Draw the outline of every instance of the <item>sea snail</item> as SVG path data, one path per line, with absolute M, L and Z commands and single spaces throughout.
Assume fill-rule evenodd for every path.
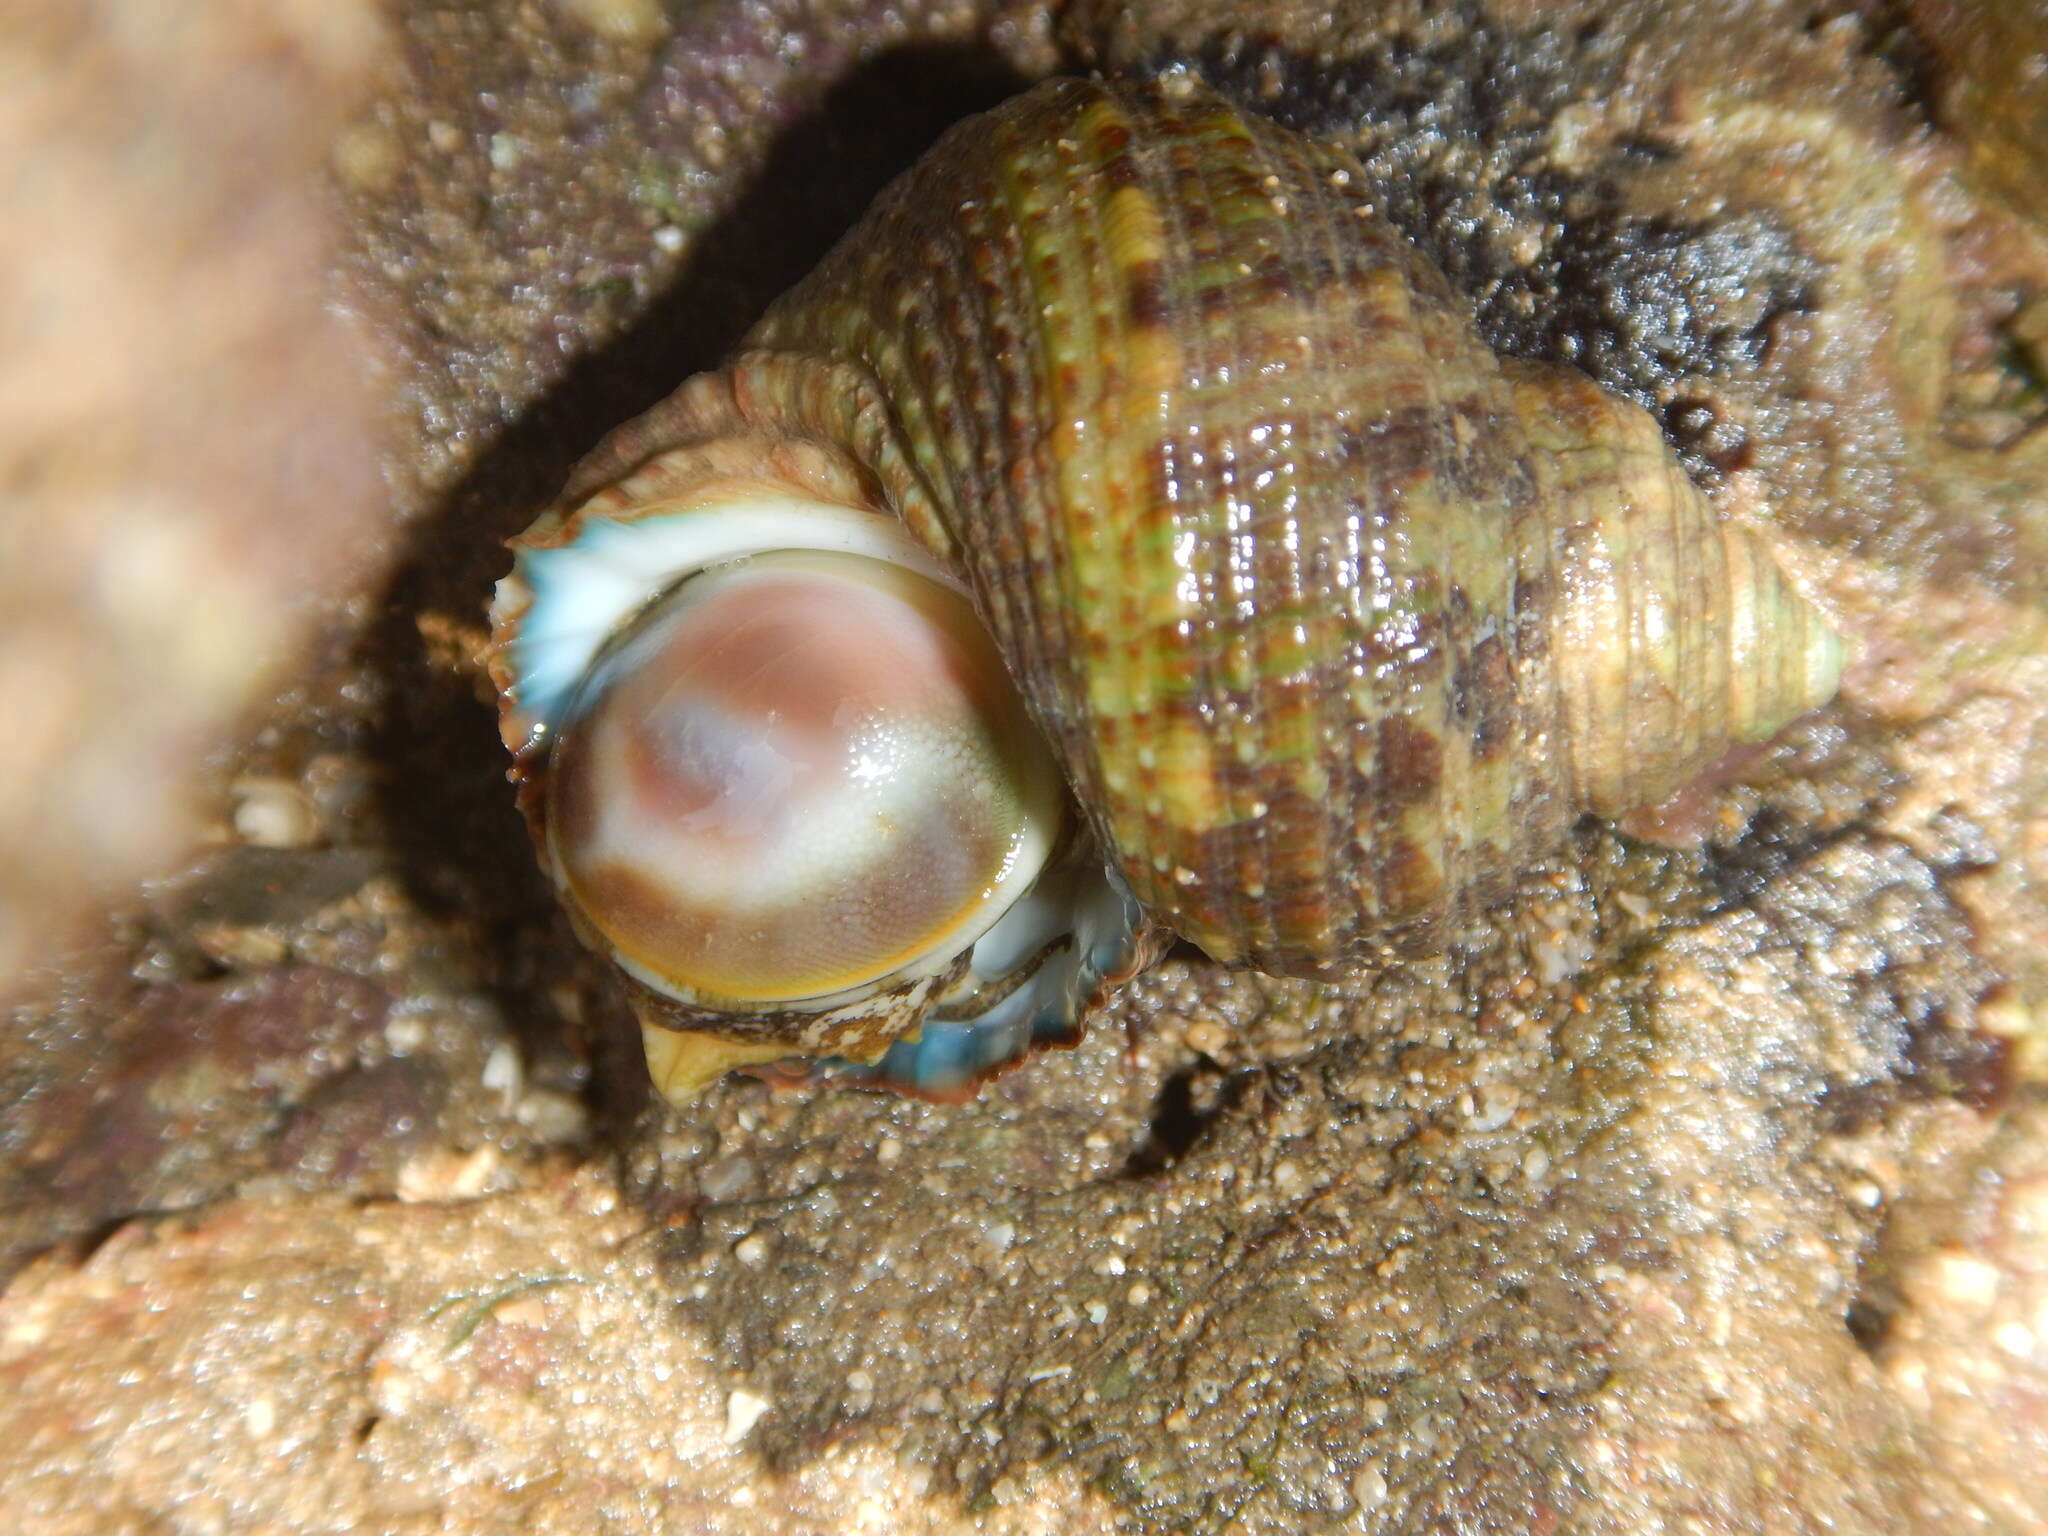
M 954 128 L 748 336 L 735 356 L 608 438 L 525 535 L 494 603 L 491 661 L 523 811 L 577 931 L 615 963 L 640 1017 L 657 1085 L 679 1100 L 730 1068 L 806 1057 L 808 1070 L 952 1097 L 1041 1043 L 1072 1041 L 1087 1010 L 1177 933 L 1227 965 L 1326 977 L 1438 950 L 1583 811 L 1609 816 L 1661 799 L 1735 742 L 1763 739 L 1835 692 L 1842 643 L 1749 531 L 1718 522 L 1645 415 L 1575 373 L 1494 357 L 1441 277 L 1375 215 L 1357 163 L 1192 89 L 1059 79 Z

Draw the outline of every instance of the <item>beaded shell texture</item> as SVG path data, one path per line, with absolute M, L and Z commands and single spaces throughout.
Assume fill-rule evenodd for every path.
M 547 765 L 563 720 L 530 686 L 538 560 L 611 525 L 716 508 L 735 485 L 756 484 L 889 518 L 972 599 L 1078 809 L 1061 846 L 1099 861 L 1133 910 L 1129 932 L 1071 977 L 1036 1041 L 1070 1039 L 1081 1015 L 1173 932 L 1225 964 L 1324 978 L 1442 949 L 1583 811 L 1609 816 L 1662 799 L 1735 743 L 1763 739 L 1834 693 L 1841 642 L 1748 530 L 1720 522 L 1643 413 L 1571 371 L 1495 357 L 1439 274 L 1377 215 L 1351 158 L 1248 115 L 1198 87 L 1058 79 L 958 127 L 890 189 L 812 275 L 773 306 L 728 363 L 609 437 L 526 536 L 494 612 L 505 736 L 543 861 L 552 859 Z M 745 1041 L 749 1062 L 789 1054 L 873 1062 L 892 1040 L 914 1039 L 950 984 L 942 970 L 879 1002 L 762 1011 L 635 994 L 644 1023 Z M 1023 1052 L 974 1061 L 969 1083 Z M 604 926 L 569 902 L 586 937 Z

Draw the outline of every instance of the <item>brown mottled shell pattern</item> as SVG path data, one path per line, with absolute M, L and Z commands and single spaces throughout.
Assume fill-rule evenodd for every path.
M 1610 814 L 1663 797 L 1735 741 L 1761 738 L 1833 693 L 1840 643 L 1747 531 L 1720 525 L 1644 415 L 1573 373 L 1495 359 L 1440 276 L 1375 215 L 1356 163 L 1196 90 L 1058 80 L 959 127 L 889 191 L 813 275 L 773 307 L 723 374 L 701 377 L 605 445 L 571 493 L 604 484 L 658 450 L 701 439 L 809 440 L 840 455 L 929 548 L 961 569 L 1125 880 L 1150 914 L 1221 960 L 1279 973 L 1329 974 L 1391 955 L 1431 952 L 1583 809 Z
M 1574 373 L 1494 358 L 1439 275 L 1375 216 L 1357 164 L 1193 88 L 1060 80 L 960 125 L 887 193 L 812 276 L 773 307 L 731 361 L 609 436 L 515 549 L 527 556 L 575 545 L 593 528 L 727 506 L 737 487 L 892 515 L 967 582 L 1106 855 L 1150 919 L 1233 965 L 1316 976 L 1438 949 L 1583 810 L 1610 815 L 1662 798 L 1735 742 L 1761 739 L 1834 692 L 1842 645 L 1748 530 L 1719 522 L 1644 414 Z M 798 1055 L 870 1063 L 918 1033 L 968 956 L 897 986 L 825 1007 L 737 1008 L 669 996 L 623 971 L 663 1091 L 680 1098 L 728 1067 Z M 546 862 L 550 735 L 525 702 L 511 659 L 533 595 L 517 571 L 499 589 L 493 662 L 522 805 Z M 1143 928 L 1092 961 L 1091 982 L 1031 1030 L 1037 1042 L 1063 1040 L 1106 988 L 1156 951 L 1157 930 Z M 1015 1047 L 881 1070 L 885 1084 L 947 1096 L 1022 1054 Z M 570 903 L 580 930 L 601 951 L 603 934 Z

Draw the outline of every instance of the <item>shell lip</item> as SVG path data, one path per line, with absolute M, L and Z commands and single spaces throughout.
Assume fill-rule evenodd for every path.
M 588 916 L 581 920 L 596 941 L 594 946 L 643 989 L 712 1019 L 740 1015 L 754 1018 L 815 1016 L 835 1013 L 927 981 L 949 982 L 973 969 L 972 956 L 1017 908 L 1031 901 L 1049 857 L 1047 842 L 1035 837 L 1015 863 L 1025 878 L 1004 877 L 1012 891 L 999 884 L 986 908 L 940 935 L 926 951 L 873 977 L 842 988 L 784 996 L 727 996 L 688 987 L 619 949 Z M 564 862 L 554 845 L 552 824 L 549 829 L 549 862 L 557 895 L 572 912 L 581 909 L 562 872 Z
M 888 1091 L 939 1103 L 961 1103 L 975 1097 L 982 1085 L 1044 1050 L 1078 1046 L 1089 1020 L 1116 988 L 1153 962 L 1165 941 L 1091 837 L 1078 835 L 1026 896 L 1012 931 L 993 929 L 970 953 L 967 973 L 935 1003 L 915 1030 L 894 1041 L 872 1061 L 833 1056 L 810 1060 L 793 1054 L 771 1063 L 742 1065 L 740 1069 L 782 1088 L 832 1083 Z

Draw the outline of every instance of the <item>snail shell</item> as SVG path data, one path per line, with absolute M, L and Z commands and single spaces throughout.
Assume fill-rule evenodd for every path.
M 957 1091 L 1042 1038 L 1065 1038 L 1102 990 L 1150 956 L 1160 926 L 1234 966 L 1321 977 L 1436 950 L 1585 810 L 1608 816 L 1663 798 L 1734 742 L 1763 739 L 1835 691 L 1841 642 L 1747 530 L 1719 523 L 1644 413 L 1573 373 L 1494 357 L 1439 274 L 1374 214 L 1356 162 L 1194 90 L 1057 79 L 951 131 L 759 325 L 729 362 L 614 434 L 577 472 L 562 503 L 525 534 L 494 611 L 504 730 L 538 846 L 563 885 L 561 753 L 577 730 L 565 680 L 536 684 L 537 668 L 580 672 L 608 642 L 593 632 L 567 664 L 542 659 L 540 592 L 621 528 L 694 526 L 713 553 L 650 554 L 605 621 L 624 629 L 731 558 L 775 547 L 778 513 L 848 519 L 897 566 L 969 597 L 1071 790 L 1074 813 L 1036 812 L 1039 882 L 1082 919 L 1025 963 L 1032 989 L 1003 1042 L 878 1069 L 928 1091 Z M 1009 998 L 1022 984 L 965 957 L 999 919 L 978 910 L 952 949 L 844 987 L 719 991 L 627 966 L 658 1069 L 680 1092 L 737 1062 L 829 1054 L 871 1063 L 895 1041 L 933 1038 L 932 1010 L 976 1018 L 988 1005 L 960 988 Z M 613 917 L 571 880 L 564 894 L 585 935 L 616 954 Z M 994 740 L 1018 737 L 1008 703 L 994 703 Z M 839 547 L 804 523 L 785 548 Z M 1035 765 L 1006 794 L 1039 803 Z

